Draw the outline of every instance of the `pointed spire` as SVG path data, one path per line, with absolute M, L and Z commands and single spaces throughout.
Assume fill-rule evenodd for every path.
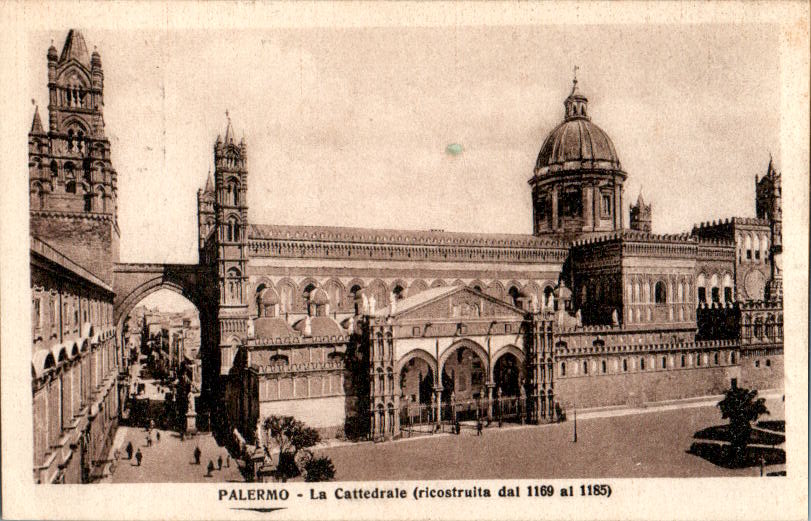
M 773 162 L 773 158 L 771 152 L 769 154 L 769 163 L 767 171 L 767 176 L 772 176 L 776 173 Z
M 35 110 L 31 130 L 31 134 L 43 134 L 44 132 L 38 110 L 38 106 L 35 105 Z
M 226 108 L 225 112 L 227 120 L 227 126 L 224 141 L 227 144 L 233 142 L 233 132 L 229 112 Z
M 209 170 L 204 190 L 204 193 L 212 193 L 214 190 L 214 184 L 210 168 Z
M 76 60 L 89 68 L 90 64 L 90 58 L 85 41 L 81 32 L 72 28 L 68 33 L 59 61 L 60 63 L 72 59 Z
M 637 205 L 641 207 L 644 206 L 644 200 L 642 195 L 642 191 L 640 188 L 640 190 L 637 201 Z

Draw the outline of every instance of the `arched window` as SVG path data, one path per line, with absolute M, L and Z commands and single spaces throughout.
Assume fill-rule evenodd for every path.
M 731 352 L 730 355 L 730 363 L 732 364 L 736 364 L 737 360 L 736 354 L 735 352 Z
M 607 371 L 607 365 L 605 360 L 601 361 L 601 369 L 602 373 L 606 373 Z
M 561 369 L 561 376 L 566 376 L 566 364 L 565 362 L 561 362 L 560 371 Z
M 30 193 L 30 210 L 38 210 L 43 208 L 44 204 L 43 189 L 39 183 L 33 183 Z
M 697 294 L 698 292 L 697 298 L 700 303 L 707 303 L 706 280 L 704 274 L 700 274 L 697 278 L 696 284 L 697 286 Z
M 239 196 L 239 186 L 238 182 L 234 179 L 230 179 L 227 185 L 226 192 L 226 204 L 233 206 L 238 206 Z
M 71 193 L 76 193 L 76 183 L 75 176 L 74 167 L 72 163 L 65 163 L 64 167 L 66 186 L 66 192 Z
M 715 365 L 719 365 L 719 353 L 717 352 L 715 353 L 714 354 L 714 363 Z
M 757 261 L 761 260 L 760 259 L 760 241 L 758 235 L 754 235 L 753 242 L 752 246 L 754 258 Z
M 640 368 L 641 370 L 645 370 L 645 361 L 644 357 L 641 357 L 640 360 Z
M 662 304 L 666 303 L 666 287 L 663 281 L 658 281 L 655 285 L 655 304 Z
M 516 307 L 520 307 L 519 298 L 520 293 L 517 287 L 513 286 L 511 286 L 508 291 L 508 294 L 511 300 L 509 301 Z
M 96 191 L 96 211 L 105 212 L 107 211 L 107 204 L 106 206 L 107 201 L 106 194 L 103 188 L 99 187 Z
M 666 356 L 662 356 L 661 361 L 661 367 L 662 369 L 666 369 L 667 367 L 667 361 Z
M 757 338 L 761 338 L 763 335 L 763 321 L 762 317 L 757 317 L 754 322 L 754 336 Z
M 230 268 L 227 272 L 226 284 L 227 298 L 229 302 L 239 302 L 241 299 L 241 275 L 239 270 L 235 268 Z
M 395 300 L 402 300 L 404 297 L 404 290 L 399 284 L 394 287 L 393 291 L 392 292 L 394 296 Z
M 717 274 L 713 274 L 710 280 L 711 293 L 711 297 L 712 303 L 720 303 L 721 299 L 721 295 L 719 285 L 718 276 Z
M 626 372 L 628 371 L 628 363 L 627 359 L 623 359 L 622 362 L 623 371 Z
M 353 285 L 350 290 L 350 296 L 356 315 L 360 314 L 360 308 L 362 303 L 358 301 L 359 296 L 362 289 L 359 285 Z
M 231 216 L 228 220 L 227 229 L 227 239 L 230 243 L 230 241 L 236 242 L 240 240 L 240 229 L 239 220 L 235 216 Z
M 752 240 L 751 236 L 747 234 L 745 240 L 746 259 L 748 260 L 752 260 L 753 256 L 752 255 Z
M 725 303 L 729 303 L 733 302 L 733 285 L 731 276 L 728 273 L 723 276 L 723 295 Z
M 50 164 L 50 168 L 51 176 L 52 176 L 52 181 L 56 181 L 53 178 L 59 177 L 58 176 L 58 166 L 55 160 L 52 160 Z
M 761 240 L 761 245 L 763 254 L 763 258 L 766 262 L 769 258 L 769 239 L 768 237 L 764 235 Z
M 686 359 L 685 355 L 681 355 L 681 366 L 682 368 L 686 366 Z
M 702 355 L 699 353 L 697 353 L 696 356 L 696 366 L 701 366 L 702 364 Z
M 377 334 L 378 352 L 378 359 L 383 359 L 384 357 L 384 342 L 383 335 L 380 333 Z
M 650 291 L 650 283 L 646 281 L 643 285 L 643 302 L 646 303 L 650 303 L 651 301 L 650 296 L 651 298 Z
M 543 307 L 546 308 L 551 308 L 554 304 L 553 299 L 554 289 L 550 286 L 546 286 L 543 291 L 544 298 Z
M 583 363 L 583 374 L 588 374 L 588 363 L 589 362 L 585 361 Z

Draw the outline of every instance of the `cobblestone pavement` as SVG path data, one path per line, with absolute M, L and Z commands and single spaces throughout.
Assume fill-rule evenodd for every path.
M 731 469 L 716 465 L 688 452 L 697 432 L 708 427 L 725 424 L 717 407 L 707 405 L 628 415 L 612 415 L 578 419 L 577 425 L 578 441 L 573 443 L 573 421 L 550 425 L 484 429 L 483 436 L 440 434 L 377 444 L 367 443 L 338 446 L 316 451 L 332 458 L 336 471 L 336 479 L 341 481 L 447 479 L 550 478 L 601 478 L 748 476 L 760 476 L 760 467 Z M 779 398 L 766 400 L 771 414 L 763 420 L 780 420 L 784 418 L 784 405 Z M 785 470 L 785 465 L 770 465 L 765 470 L 771 472 Z
M 218 446 L 212 434 L 199 434 L 181 441 L 179 433 L 164 429 L 153 429 L 151 447 L 146 442 L 147 431 L 141 427 L 119 426 L 111 451 L 117 450 L 120 458 L 113 473 L 102 481 L 110 483 L 204 482 L 244 482 L 236 461 L 231 458 L 230 465 L 226 468 L 227 454 L 226 448 Z M 145 383 L 145 394 L 141 397 L 155 402 L 163 401 L 163 393 L 159 391 L 155 380 L 141 377 L 141 367 L 137 364 L 132 368 L 133 380 Z M 193 451 L 198 445 L 202 453 L 200 465 L 194 464 Z M 133 459 L 128 461 L 125 449 L 129 441 L 133 446 Z M 139 448 L 143 456 L 142 464 L 138 467 L 134 454 Z M 213 462 L 215 469 L 211 476 L 207 476 L 207 466 L 209 461 Z M 217 470 L 217 459 L 220 455 L 223 460 L 223 469 Z M 160 442 L 157 441 L 157 433 L 160 433 Z

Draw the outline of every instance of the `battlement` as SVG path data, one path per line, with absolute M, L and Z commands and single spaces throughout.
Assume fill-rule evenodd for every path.
M 607 345 L 602 344 L 578 347 L 572 347 L 556 345 L 554 349 L 557 357 L 593 355 L 604 355 L 628 353 L 649 353 L 699 351 L 726 349 L 739 349 L 739 342 L 734 339 L 726 339 L 722 340 L 713 340 L 682 342 L 663 342 L 638 344 L 630 343 Z
M 721 227 L 725 227 L 737 225 L 752 226 L 759 226 L 768 227 L 769 223 L 767 219 L 740 217 L 731 217 L 729 218 L 702 222 L 693 226 L 693 233 L 694 233 L 700 230 L 709 230 Z
M 274 365 L 259 365 L 253 364 L 249 368 L 263 375 L 267 375 L 289 373 L 296 373 L 311 372 L 344 370 L 345 367 L 343 362 L 327 361 L 329 362 L 319 362 L 285 365 L 276 364 Z
M 627 241 L 652 242 L 687 243 L 693 243 L 697 240 L 688 233 L 672 234 L 657 234 L 649 232 L 637 230 L 625 229 L 608 233 L 602 235 L 589 237 L 572 242 L 574 247 L 605 243 L 622 240 Z
M 334 344 L 347 343 L 351 337 L 347 335 L 315 336 L 310 337 L 300 336 L 295 336 L 291 335 L 286 337 L 266 338 L 250 338 L 245 340 L 245 345 L 249 347 L 287 346 L 292 346 L 318 344 Z

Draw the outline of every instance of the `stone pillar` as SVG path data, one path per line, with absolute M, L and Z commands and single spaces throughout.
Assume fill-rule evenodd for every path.
M 558 220 L 558 187 L 554 186 L 552 189 L 552 196 L 551 194 L 552 202 L 551 206 L 552 216 L 552 230 L 557 231 L 559 225 Z
M 593 185 L 586 185 L 582 193 L 582 201 L 584 221 L 583 230 L 589 230 L 594 229 L 594 223 L 596 219 L 594 211 L 594 189 Z
M 435 414 L 434 416 L 435 420 L 435 424 L 439 427 L 442 421 L 441 410 L 442 405 L 441 402 L 441 393 L 443 389 L 441 386 L 434 386 L 434 392 Z
M 493 418 L 493 401 L 494 395 L 493 390 L 495 386 L 494 382 L 491 381 L 487 383 L 488 412 L 488 418 Z
M 614 185 L 613 210 L 613 217 L 614 229 L 619 229 L 621 226 L 620 215 L 620 204 L 621 190 L 621 186 L 617 184 Z

